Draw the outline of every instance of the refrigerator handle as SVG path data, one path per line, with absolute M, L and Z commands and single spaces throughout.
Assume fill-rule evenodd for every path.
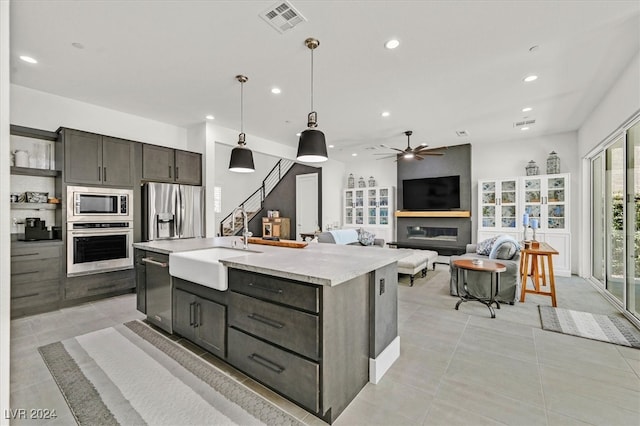
M 183 213 L 183 200 L 182 191 L 180 186 L 178 186 L 178 190 L 176 194 L 176 204 L 175 209 L 177 221 L 176 219 L 176 234 L 180 239 L 183 235 L 183 225 L 184 220 Z

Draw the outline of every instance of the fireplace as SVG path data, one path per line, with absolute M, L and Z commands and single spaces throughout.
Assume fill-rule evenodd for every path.
M 466 245 L 471 242 L 471 223 L 470 218 L 450 217 L 397 217 L 397 239 L 398 247 L 405 248 L 413 248 L 433 250 L 442 255 L 448 255 L 461 254 L 466 251 Z
M 431 241 L 429 242 L 440 241 L 457 241 L 458 229 L 455 227 L 445 227 L 423 226 L 409 226 L 407 229 L 407 238 L 410 240 Z

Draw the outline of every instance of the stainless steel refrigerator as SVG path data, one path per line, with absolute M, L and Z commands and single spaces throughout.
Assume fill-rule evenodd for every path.
M 150 241 L 162 239 L 195 238 L 205 237 L 204 216 L 204 187 L 199 186 L 159 183 L 146 183 L 143 187 L 142 195 L 143 201 L 143 222 L 142 237 L 144 241 Z

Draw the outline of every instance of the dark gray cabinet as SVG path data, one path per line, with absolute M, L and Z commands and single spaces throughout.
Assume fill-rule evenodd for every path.
M 173 331 L 188 339 L 210 352 L 222 358 L 225 357 L 226 323 L 226 307 L 223 305 L 178 288 L 173 291 L 174 301 Z
M 133 187 L 134 142 L 71 129 L 63 129 L 64 155 L 65 166 L 64 171 L 64 179 L 66 183 L 129 187 Z
M 142 151 L 142 176 L 143 180 L 166 182 L 196 185 L 201 185 L 201 154 L 152 145 L 144 144 Z
M 11 247 L 11 318 L 55 309 L 58 307 L 60 298 L 60 282 L 61 272 L 60 268 L 63 243 L 44 243 L 35 242 L 31 243 L 13 243 Z
M 147 254 L 147 252 L 139 249 L 135 249 L 134 259 L 135 263 L 136 303 L 136 309 L 142 313 L 146 313 L 146 265 L 143 261 Z

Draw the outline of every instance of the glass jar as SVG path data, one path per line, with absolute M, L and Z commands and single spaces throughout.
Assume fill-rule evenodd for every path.
M 355 179 L 352 173 L 348 176 L 347 188 L 354 188 L 355 186 Z
M 527 176 L 538 175 L 539 173 L 539 168 L 535 162 L 536 161 L 531 160 L 528 164 L 525 169 L 526 170 L 526 174 Z
M 547 174 L 556 174 L 560 173 L 560 160 L 555 151 L 552 151 L 547 159 L 547 163 L 546 166 L 547 170 Z
M 366 187 L 366 183 L 363 177 L 361 176 L 358 181 L 358 187 L 360 188 L 364 188 Z
M 368 181 L 369 188 L 370 187 L 375 187 L 376 185 L 376 181 L 374 177 L 372 176 L 371 175 Z

